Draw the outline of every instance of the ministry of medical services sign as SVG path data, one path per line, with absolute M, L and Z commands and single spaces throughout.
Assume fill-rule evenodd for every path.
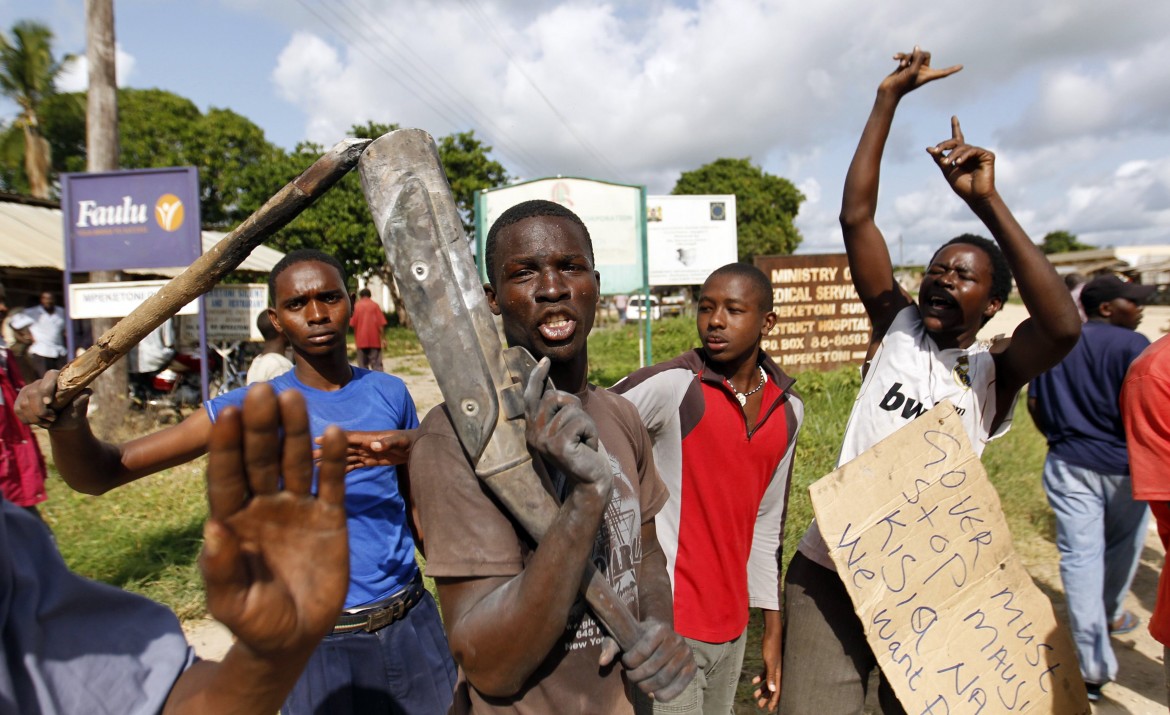
M 62 205 L 66 244 L 66 263 L 68 270 L 80 272 L 134 268 L 162 268 L 185 267 L 199 257 L 201 250 L 198 176 L 195 167 L 170 168 L 96 173 L 62 174 Z

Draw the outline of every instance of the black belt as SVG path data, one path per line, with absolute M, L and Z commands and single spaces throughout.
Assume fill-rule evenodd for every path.
M 377 604 L 353 613 L 343 613 L 339 618 L 332 632 L 334 634 L 355 632 L 361 630 L 372 633 L 401 619 L 420 601 L 425 590 L 422 584 L 421 575 L 416 575 L 411 583 Z

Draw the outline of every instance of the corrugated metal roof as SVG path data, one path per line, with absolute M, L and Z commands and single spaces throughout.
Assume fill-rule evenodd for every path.
M 19 268 L 45 268 L 64 270 L 63 226 L 61 209 L 0 200 L 0 266 Z M 240 271 L 269 272 L 283 256 L 281 251 L 258 245 L 239 267 Z M 170 269 L 126 269 L 126 273 L 171 276 L 179 275 L 186 266 Z M 227 234 L 222 232 L 202 231 L 202 248 L 205 253 Z
M 0 265 L 22 268 L 49 268 L 64 269 L 63 232 L 61 211 L 57 209 L 0 201 Z

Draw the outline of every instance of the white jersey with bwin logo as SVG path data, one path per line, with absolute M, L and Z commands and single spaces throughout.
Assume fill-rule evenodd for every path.
M 968 348 L 939 349 L 926 332 L 917 305 L 909 305 L 898 313 L 876 351 L 859 391 L 848 422 L 837 466 L 845 464 L 940 402 L 949 399 L 956 407 L 976 454 L 980 456 L 987 442 L 1005 433 L 1010 427 L 1014 404 L 994 435 L 989 431 L 996 412 L 994 357 L 985 348 L 977 343 Z M 814 520 L 797 548 L 805 556 L 824 567 L 835 570 L 826 545 Z

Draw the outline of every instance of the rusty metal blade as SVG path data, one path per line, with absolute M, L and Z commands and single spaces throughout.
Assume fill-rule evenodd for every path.
M 448 252 L 443 249 L 433 218 L 434 207 L 424 185 L 417 177 L 408 177 L 392 209 L 385 234 L 390 239 L 384 243 L 402 296 L 414 319 L 415 328 L 423 345 L 443 345 L 442 349 L 429 351 L 431 366 L 449 408 L 451 419 L 463 445 L 474 461 L 478 461 L 495 428 L 499 406 L 492 375 L 478 345 L 476 326 L 471 312 L 478 306 L 466 306 L 458 293 L 458 286 L 450 278 L 454 273 Z

